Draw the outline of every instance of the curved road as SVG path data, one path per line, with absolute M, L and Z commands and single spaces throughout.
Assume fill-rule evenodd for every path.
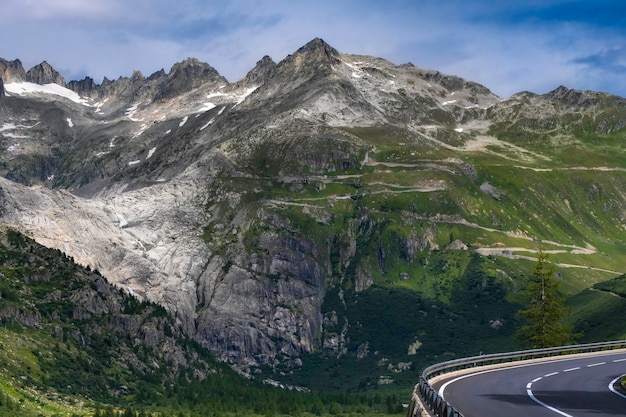
M 611 382 L 620 376 L 626 374 L 626 351 L 614 352 L 600 352 L 591 356 L 576 356 L 564 357 L 547 362 L 532 363 L 482 371 L 468 375 L 456 376 L 452 375 L 436 382 L 432 385 L 443 397 L 466 417 L 607 417 L 626 416 L 626 396 L 610 390 Z

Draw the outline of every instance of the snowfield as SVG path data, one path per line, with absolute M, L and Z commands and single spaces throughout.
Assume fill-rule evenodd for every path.
M 88 100 L 81 97 L 76 93 L 68 89 L 57 84 L 52 83 L 43 85 L 27 82 L 19 82 L 17 83 L 12 83 L 4 84 L 5 91 L 13 95 L 17 95 L 21 96 L 39 94 L 47 94 L 60 96 L 82 105 L 91 106 L 88 101 Z

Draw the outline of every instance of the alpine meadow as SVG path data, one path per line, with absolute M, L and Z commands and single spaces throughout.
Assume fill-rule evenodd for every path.
M 502 99 L 480 84 L 405 63 L 400 66 L 379 58 L 340 52 L 317 37 L 278 63 L 265 55 L 243 79 L 230 83 L 211 66 L 192 57 L 146 77 L 139 72 L 98 84 L 91 78 L 68 82 L 46 62 L 26 71 L 19 60 L 0 60 L 0 389 L 0 416 L 102 415 L 222 416 L 402 415 L 420 371 L 427 365 L 455 358 L 572 341 L 591 342 L 626 338 L 626 99 L 605 93 L 558 88 L 542 95 L 524 91 Z M 534 319 L 532 291 L 549 284 L 551 306 L 563 339 L 552 330 L 544 341 L 528 338 Z

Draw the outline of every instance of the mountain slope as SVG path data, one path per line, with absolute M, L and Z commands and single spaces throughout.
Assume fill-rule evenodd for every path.
M 516 301 L 539 245 L 558 264 L 567 296 L 623 273 L 626 212 L 625 100 L 617 96 L 559 88 L 543 96 L 523 92 L 503 100 L 476 83 L 406 64 L 399 66 L 377 58 L 341 53 L 317 38 L 277 64 L 265 57 L 244 79 L 230 84 L 206 64 L 191 59 L 145 78 L 140 74 L 96 85 L 88 79 L 67 84 L 72 90 L 20 83 L 19 66 L 2 61 L 7 95 L 0 103 L 2 145 L 8 151 L 0 155 L 2 219 L 47 246 L 58 248 L 122 286 L 173 311 L 187 333 L 222 359 L 235 363 L 243 370 L 291 373 L 310 376 L 306 358 L 331 364 L 338 360 L 375 371 L 352 383 L 356 386 L 414 379 L 419 365 L 433 359 L 513 346 Z M 486 342 L 452 343 L 451 329 L 444 337 L 429 323 L 463 322 Z M 413 303 L 435 306 L 433 311 L 425 308 L 406 325 L 407 307 Z M 466 303 L 469 296 L 481 298 L 479 314 Z M 396 336 L 393 344 L 384 344 L 383 332 Z M 378 366 L 383 357 L 395 363 Z M 390 314 L 382 323 L 372 318 Z
M 38 403 L 41 410 L 50 411 L 78 401 L 107 402 L 117 397 L 136 402 L 140 395 L 157 395 L 183 375 L 193 375 L 193 379 L 202 380 L 221 370 L 206 353 L 190 344 L 179 327 L 159 305 L 143 303 L 108 283 L 100 274 L 78 266 L 58 251 L 42 247 L 17 232 L 3 228 L 0 232 L 0 335 L 2 342 L 2 368 L 0 372 L 0 390 L 12 397 L 14 402 L 26 403 L 28 409 Z

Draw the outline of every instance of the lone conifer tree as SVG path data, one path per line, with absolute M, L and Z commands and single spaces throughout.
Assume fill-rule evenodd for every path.
M 528 307 L 518 313 L 526 320 L 526 324 L 520 327 L 517 333 L 517 338 L 528 348 L 535 349 L 565 345 L 573 342 L 572 327 L 565 323 L 566 309 L 563 298 L 559 295 L 559 283 L 554 277 L 555 271 L 553 265 L 549 262 L 547 254 L 540 249 L 537 262 L 533 270 L 531 278 L 527 288 L 529 303 Z

